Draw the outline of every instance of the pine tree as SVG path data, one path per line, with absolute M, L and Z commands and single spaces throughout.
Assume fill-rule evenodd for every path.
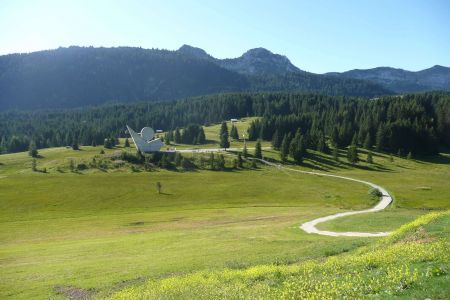
M 239 134 L 236 126 L 233 123 L 230 133 L 231 138 L 233 138 L 235 140 L 239 140 Z
M 220 139 L 220 148 L 229 148 L 230 145 L 228 137 L 229 136 L 227 124 L 226 122 L 222 122 L 222 123 L 219 135 Z
M 287 161 L 287 160 L 289 153 L 290 139 L 290 135 L 284 135 L 281 145 L 280 152 L 280 157 L 283 162 Z
M 36 145 L 34 141 L 31 141 L 29 145 L 29 155 L 34 158 L 38 157 L 38 151 L 36 147 Z
M 370 150 L 372 147 L 372 138 L 370 133 L 369 131 L 366 135 L 365 139 L 364 140 L 364 148 L 368 150 Z
M 373 160 L 372 153 L 370 150 L 367 155 L 367 163 L 372 164 L 373 164 Z
M 293 158 L 298 164 L 302 163 L 306 148 L 306 142 L 300 130 L 299 131 L 298 129 L 296 134 L 292 140 L 290 146 L 290 153 Z
M 254 155 L 255 158 L 262 159 L 262 151 L 261 144 L 260 140 L 258 140 L 255 146 L 255 150 Z
M 278 150 L 279 150 L 282 143 L 282 141 L 278 130 L 275 130 L 275 131 L 272 137 L 272 145 L 273 149 Z
M 247 159 L 248 155 L 248 152 L 246 144 L 244 144 L 243 153 L 244 158 Z
M 130 147 L 130 144 L 128 138 L 126 138 L 125 141 L 124 146 L 128 148 Z

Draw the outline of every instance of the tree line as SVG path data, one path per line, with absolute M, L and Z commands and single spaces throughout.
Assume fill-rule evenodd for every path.
M 251 124 L 248 135 L 251 140 L 261 139 L 273 141 L 274 147 L 281 148 L 284 138 L 294 139 L 306 149 L 324 150 L 329 143 L 341 148 L 354 144 L 360 146 L 375 147 L 381 150 L 395 153 L 399 151 L 421 154 L 435 154 L 440 147 L 450 147 L 450 93 L 430 93 L 389 96 L 372 99 L 283 92 L 285 93 L 244 93 L 211 95 L 155 104 L 143 103 L 123 105 L 111 105 L 70 110 L 21 112 L 13 111 L 0 113 L 0 152 L 8 153 L 28 150 L 31 142 L 37 148 L 77 145 L 97 145 L 104 144 L 106 138 L 127 137 L 125 125 L 129 125 L 136 130 L 148 126 L 170 132 L 169 140 L 178 138 L 183 143 L 202 143 L 204 134 L 200 124 L 205 125 L 233 118 L 240 118 L 250 116 L 262 117 Z M 236 135 L 234 128 L 228 133 L 232 137 Z

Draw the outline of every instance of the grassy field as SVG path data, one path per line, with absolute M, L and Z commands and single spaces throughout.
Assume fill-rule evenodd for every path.
M 101 147 L 83 147 L 79 151 L 63 148 L 42 149 L 37 164 L 38 170 L 46 169 L 47 173 L 31 171 L 31 159 L 27 153 L 0 155 L 0 298 L 20 299 L 43 298 L 63 299 L 69 296 L 96 295 L 101 298 L 124 288 L 171 275 L 202 271 L 243 268 L 264 264 L 290 264 L 334 255 L 373 243 L 378 239 L 368 238 L 337 238 L 306 234 L 298 228 L 300 224 L 314 218 L 345 210 L 365 208 L 373 205 L 375 200 L 368 196 L 368 187 L 347 181 L 293 173 L 262 166 L 257 169 L 245 169 L 229 171 L 171 171 L 133 172 L 128 163 L 117 161 L 109 162 L 106 169 L 92 168 L 76 172 L 69 172 L 70 161 L 87 164 L 94 159 L 107 161 L 122 150 L 133 151 L 119 146 L 100 155 Z M 292 167 L 308 170 L 312 169 L 341 174 L 372 181 L 388 189 L 396 198 L 389 210 L 374 214 L 349 217 L 322 224 L 320 228 L 339 230 L 356 230 L 372 231 L 393 230 L 432 209 L 449 209 L 450 157 L 446 154 L 426 160 L 408 160 L 395 157 L 393 162 L 384 154 L 375 154 L 375 166 L 362 163 L 353 167 L 341 159 L 341 163 L 334 163 L 329 155 L 312 152 L 303 165 Z M 207 139 L 214 140 L 219 128 L 217 124 L 204 128 Z M 278 153 L 272 150 L 266 150 L 264 156 L 278 159 Z M 157 194 L 155 186 L 157 181 L 162 183 L 163 193 Z M 238 128 L 241 135 L 249 122 L 240 122 Z M 244 142 L 236 141 L 230 147 L 240 147 Z M 207 147 L 217 147 L 217 141 L 211 141 Z M 177 149 L 192 147 L 188 145 L 177 145 Z
M 432 213 L 402 227 L 392 235 L 372 245 L 347 254 L 343 254 L 326 259 L 315 260 L 289 265 L 265 265 L 239 270 L 206 271 L 180 276 L 174 276 L 157 280 L 150 280 L 143 285 L 129 288 L 114 294 L 109 298 L 114 300 L 131 299 L 303 299 L 363 299 L 367 298 L 384 299 L 402 298 L 407 299 L 447 299 L 450 292 L 448 268 L 450 257 L 448 250 L 449 242 L 450 211 L 440 213 Z

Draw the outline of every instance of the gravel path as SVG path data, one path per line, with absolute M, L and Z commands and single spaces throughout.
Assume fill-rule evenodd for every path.
M 282 165 L 273 163 L 265 160 L 257 159 L 259 161 L 265 164 L 289 171 L 320 176 L 337 178 L 339 179 L 348 180 L 360 183 L 365 184 L 379 190 L 382 195 L 377 205 L 372 208 L 363 210 L 339 213 L 315 219 L 311 221 L 304 223 L 299 227 L 307 233 L 312 233 L 329 236 L 334 236 L 338 237 L 342 236 L 355 237 L 378 237 L 390 235 L 390 232 L 378 232 L 374 233 L 362 232 L 339 232 L 320 230 L 316 228 L 317 224 L 343 217 L 353 215 L 380 211 L 384 209 L 392 202 L 392 198 L 386 190 L 380 186 L 370 182 L 343 176 L 328 174 L 317 172 L 303 171 L 282 166 Z

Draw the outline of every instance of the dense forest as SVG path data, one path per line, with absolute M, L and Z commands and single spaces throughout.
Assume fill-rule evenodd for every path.
M 435 154 L 440 147 L 450 147 L 450 93 L 435 93 L 413 94 L 401 96 L 387 96 L 370 100 L 359 98 L 293 93 L 243 93 L 241 94 L 219 94 L 186 99 L 170 102 L 102 106 L 98 107 L 56 111 L 14 112 L 0 112 L 0 149 L 3 153 L 23 151 L 27 150 L 31 141 L 39 148 L 79 144 L 84 145 L 103 144 L 105 138 L 118 137 L 125 137 L 125 123 L 137 130 L 145 126 L 149 126 L 167 131 L 190 125 L 188 133 L 181 137 L 186 142 L 203 143 L 203 133 L 196 124 L 206 124 L 218 122 L 232 118 L 240 118 L 248 116 L 261 116 L 249 128 L 249 139 L 272 140 L 275 147 L 281 147 L 284 138 L 294 138 L 300 134 L 305 147 L 312 149 L 323 148 L 324 144 L 342 147 L 353 145 L 376 147 L 380 150 L 396 153 L 400 151 L 418 154 Z
M 331 95 L 365 96 L 370 97 L 393 93 L 379 85 L 364 80 L 341 78 L 304 72 L 296 73 L 291 72 L 279 73 L 243 74 L 226 68 L 213 59 L 200 58 L 185 51 L 173 51 L 124 47 L 112 48 L 71 47 L 25 54 L 15 54 L 0 56 L 0 111 L 15 109 L 27 110 L 34 109 L 55 109 L 72 108 L 109 103 L 126 103 L 146 100 L 151 102 L 224 92 L 291 91 L 318 92 Z M 269 64 L 268 68 L 274 68 L 270 63 L 276 55 L 272 54 L 265 58 L 264 65 Z

